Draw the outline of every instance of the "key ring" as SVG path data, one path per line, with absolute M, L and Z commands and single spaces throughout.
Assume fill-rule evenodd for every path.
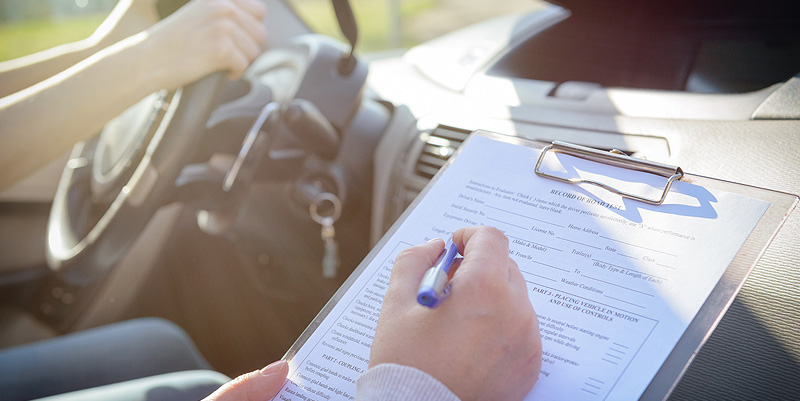
M 313 202 L 310 204 L 309 211 L 312 218 L 315 222 L 321 225 L 327 225 L 335 223 L 340 218 L 342 206 L 340 199 L 333 193 L 326 192 L 320 194 L 315 197 Z M 333 206 L 333 213 L 328 216 L 321 216 L 318 211 L 318 208 L 326 201 L 330 202 Z

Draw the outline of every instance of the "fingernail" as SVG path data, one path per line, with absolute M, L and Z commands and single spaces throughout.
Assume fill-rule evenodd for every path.
M 427 241 L 427 243 L 430 243 L 438 241 L 443 241 L 443 239 L 436 237 L 437 238 L 433 238 Z
M 263 368 L 260 372 L 262 376 L 269 376 L 274 374 L 281 370 L 282 368 L 287 362 L 283 360 L 279 360 L 279 361 L 274 362 L 267 366 Z

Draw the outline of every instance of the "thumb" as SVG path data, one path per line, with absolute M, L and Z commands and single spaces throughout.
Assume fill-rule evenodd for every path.
M 289 368 L 287 361 L 279 360 L 260 370 L 244 374 L 232 380 L 221 387 L 203 401 L 266 401 L 271 399 L 278 393 L 285 382 Z
M 392 269 L 391 278 L 389 287 L 407 287 L 416 289 L 419 285 L 419 282 L 427 270 L 434 264 L 436 259 L 442 251 L 445 242 L 441 239 L 437 238 L 423 244 L 410 247 L 404 250 L 396 257 L 394 265 Z
M 435 239 L 426 243 L 408 248 L 402 251 L 395 259 L 388 286 L 384 298 L 382 310 L 391 310 L 394 305 L 402 306 L 401 310 L 405 308 L 409 302 L 416 302 L 416 294 L 420 281 L 426 272 L 434 263 L 444 246 L 444 241 L 440 239 Z M 385 315 L 382 311 L 381 316 Z

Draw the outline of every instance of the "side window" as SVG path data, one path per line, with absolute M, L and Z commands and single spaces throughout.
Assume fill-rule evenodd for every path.
M 37 52 L 62 44 L 84 39 L 90 36 L 116 4 L 117 0 L 3 0 L 0 4 L 0 61 L 5 61 Z

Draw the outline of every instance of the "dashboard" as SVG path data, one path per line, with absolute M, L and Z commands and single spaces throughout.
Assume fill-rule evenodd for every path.
M 775 57 L 755 50 L 747 56 L 770 60 L 778 56 L 780 65 L 764 74 L 784 74 L 781 80 L 755 82 L 731 72 L 721 79 L 712 79 L 708 53 L 722 51 L 731 65 L 730 49 L 720 50 L 728 42 L 707 32 L 697 50 L 692 68 L 677 68 L 683 61 L 663 68 L 677 70 L 678 77 L 658 79 L 650 86 L 642 77 L 619 74 L 606 83 L 536 74 L 554 64 L 540 57 L 542 45 L 533 39 L 570 19 L 570 12 L 555 5 L 530 14 L 512 15 L 480 24 L 415 47 L 400 57 L 372 60 L 368 83 L 377 98 L 390 100 L 395 106 L 393 118 L 376 149 L 372 211 L 371 242 L 376 242 L 472 131 L 480 129 L 547 142 L 558 140 L 606 150 L 619 149 L 630 155 L 680 167 L 691 173 L 796 194 L 800 193 L 800 106 L 800 85 L 798 53 L 784 52 L 797 47 L 797 35 L 790 35 Z M 719 325 L 673 393 L 674 399 L 723 398 L 792 398 L 800 386 L 800 337 L 794 328 L 800 323 L 800 313 L 790 307 L 800 299 L 800 277 L 794 267 L 800 264 L 800 217 L 791 213 Z
M 205 126 L 209 129 L 190 161 L 223 174 L 242 146 L 242 138 L 267 101 L 310 100 L 341 135 L 331 147 L 281 131 L 282 139 L 243 187 L 233 208 L 219 192 L 218 174 L 209 176 L 208 191 L 170 196 L 113 272 L 95 287 L 73 288 L 48 275 L 43 242 L 50 206 L 66 156 L 1 194 L 0 240 L 6 300 L 23 293 L 16 301 L 47 325 L 43 338 L 140 315 L 160 315 L 182 324 L 217 369 L 230 375 L 283 354 L 352 271 L 474 130 L 484 130 L 546 142 L 557 140 L 605 150 L 617 149 L 633 156 L 680 167 L 689 173 L 800 195 L 800 45 L 800 3 L 784 2 L 773 7 L 706 0 L 657 0 L 645 2 L 560 0 L 559 5 L 531 1 L 533 11 L 496 18 L 439 37 L 403 52 L 359 55 L 364 67 L 346 82 L 330 73 L 345 44 L 314 34 L 284 0 L 268 0 L 267 28 L 271 48 L 251 67 L 247 82 L 233 83 Z M 800 273 L 800 216 L 792 212 L 670 398 L 675 399 L 795 399 L 800 392 Z M 335 223 L 342 265 L 335 280 L 319 274 L 323 250 L 319 226 L 309 215 L 309 205 L 324 192 L 336 193 L 343 205 L 342 218 Z M 672 3 L 694 10 L 693 18 L 666 13 Z M 241 337 L 238 348 L 218 345 L 234 331 Z M 21 267 L 36 267 L 34 280 Z M 209 327 L 208 321 L 226 321 L 226 326 Z

